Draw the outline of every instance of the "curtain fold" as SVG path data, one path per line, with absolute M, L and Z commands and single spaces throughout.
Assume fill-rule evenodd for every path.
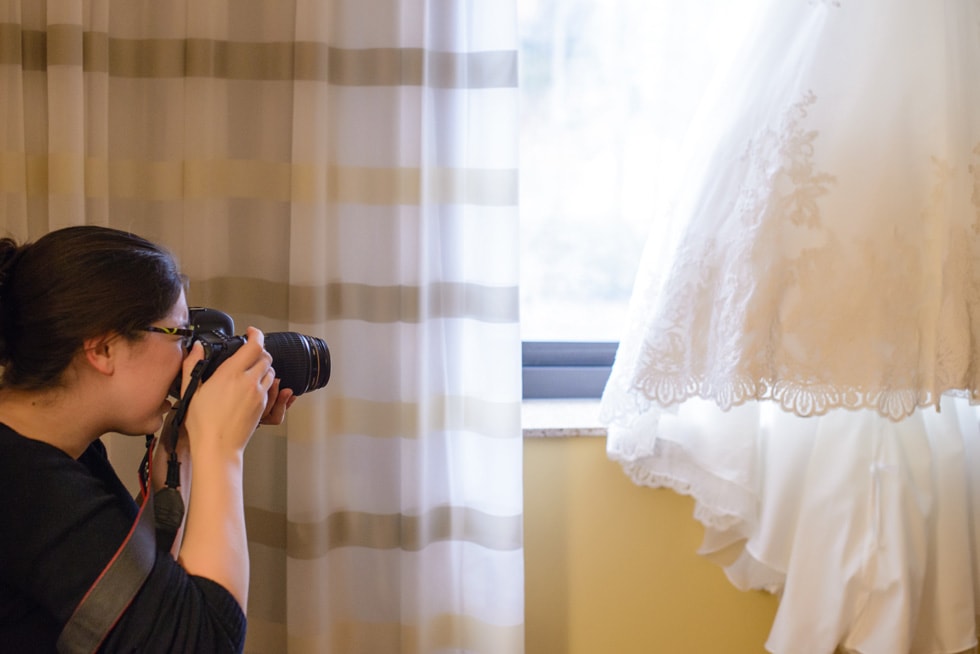
M 325 338 L 332 350 L 334 374 L 326 389 L 301 397 L 283 427 L 262 427 L 246 451 L 246 505 L 252 565 L 247 652 L 523 652 L 522 450 L 517 275 L 517 48 L 515 3 L 496 0 L 255 0 L 172 3 L 49 0 L 0 4 L 0 227 L 22 240 L 68 224 L 97 223 L 131 230 L 171 247 L 191 281 L 188 301 L 232 313 L 239 334 L 249 323 L 269 331 L 296 331 Z M 113 460 L 128 459 L 131 443 L 113 436 Z

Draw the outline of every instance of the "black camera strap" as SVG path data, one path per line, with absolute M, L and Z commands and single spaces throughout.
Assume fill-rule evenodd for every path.
M 161 434 L 161 438 L 169 438 L 169 456 L 165 486 L 156 492 L 156 505 L 155 514 L 157 541 L 157 548 L 170 551 L 184 517 L 185 509 L 183 499 L 179 491 L 180 481 L 180 464 L 177 453 L 177 441 L 190 403 L 200 383 L 203 373 L 208 361 L 207 357 L 197 363 L 193 369 L 187 387 L 182 393 L 170 425 L 170 434 Z
M 183 519 L 184 505 L 179 490 L 179 462 L 176 452 L 177 439 L 190 401 L 200 382 L 206 360 L 201 360 L 193 369 L 191 379 L 178 404 L 172 421 L 170 434 L 161 434 L 161 438 L 170 438 L 170 456 L 165 487 L 156 493 L 152 492 L 151 469 L 155 439 L 147 434 L 147 447 L 139 472 L 142 501 L 136 520 L 123 542 L 75 609 L 58 638 L 57 649 L 60 654 L 90 654 L 96 652 L 144 583 L 154 565 L 158 548 L 165 551 L 170 549 Z
M 110 631 L 130 604 L 153 568 L 156 556 L 156 540 L 154 528 L 154 510 L 153 493 L 147 493 L 139 510 L 137 518 L 123 542 L 76 608 L 60 634 L 57 643 L 57 649 L 60 654 L 90 654 L 98 650 Z

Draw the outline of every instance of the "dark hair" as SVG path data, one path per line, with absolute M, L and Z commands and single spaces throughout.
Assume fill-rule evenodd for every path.
M 62 384 L 62 375 L 86 339 L 113 332 L 130 339 L 143 337 L 140 330 L 167 315 L 177 300 L 184 283 L 172 255 L 160 247 L 134 234 L 99 226 L 74 226 L 50 232 L 34 242 L 19 245 L 11 238 L 0 239 L 0 362 L 3 366 L 0 387 L 39 391 Z

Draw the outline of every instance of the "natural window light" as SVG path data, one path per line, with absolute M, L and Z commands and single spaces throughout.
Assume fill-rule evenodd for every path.
M 664 0 L 519 0 L 522 116 L 520 178 L 522 258 L 521 296 L 522 338 L 525 342 L 525 395 L 535 397 L 598 397 L 602 384 L 592 369 L 587 391 L 556 388 L 554 384 L 569 386 L 573 368 L 608 366 L 626 320 L 628 302 L 641 253 L 653 222 L 677 182 L 678 160 L 688 121 L 730 47 L 741 37 L 748 7 L 759 0 L 700 0 L 691 4 Z M 528 384 L 528 364 L 539 369 L 537 379 L 544 379 L 544 395 L 537 395 L 538 381 Z

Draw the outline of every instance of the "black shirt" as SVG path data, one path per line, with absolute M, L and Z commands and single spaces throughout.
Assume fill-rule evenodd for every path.
M 0 652 L 53 652 L 60 631 L 84 595 L 123 542 L 137 515 L 137 506 L 109 464 L 103 444 L 97 440 L 77 460 L 51 445 L 23 437 L 0 423 Z M 242 652 L 246 620 L 234 597 L 220 585 L 202 577 L 188 575 L 167 552 L 158 552 L 155 564 L 146 581 L 103 645 L 102 652 Z

